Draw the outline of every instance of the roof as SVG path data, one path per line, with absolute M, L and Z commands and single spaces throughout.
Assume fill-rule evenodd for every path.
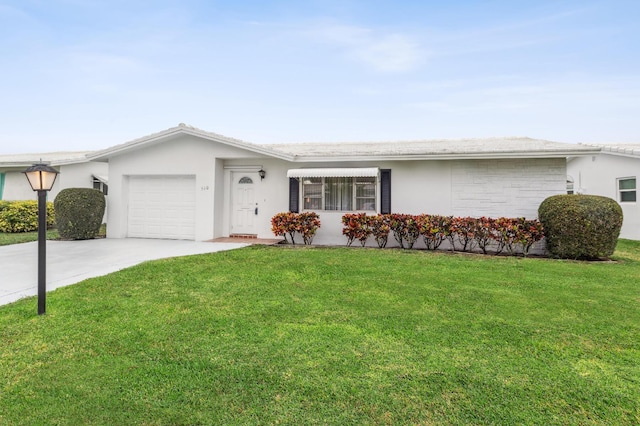
M 626 156 L 635 157 L 640 157 L 640 143 L 630 143 L 626 144 L 581 144 L 581 145 L 600 148 L 602 153 L 614 155 Z
M 271 149 L 292 155 L 296 161 L 351 160 L 359 160 L 402 159 L 406 160 L 437 159 L 511 158 L 533 158 L 566 157 L 570 155 L 586 155 L 599 152 L 600 148 L 520 137 L 499 138 L 467 139 L 448 140 L 444 139 L 412 141 L 382 142 L 368 142 L 280 144 L 266 145 Z
M 206 131 L 181 123 L 178 126 L 121 144 L 99 151 L 94 152 L 87 157 L 91 160 L 104 161 L 113 156 L 121 154 L 127 151 L 139 149 L 146 146 L 156 144 L 183 134 L 195 136 L 234 147 L 243 149 L 260 154 L 283 159 L 291 159 L 287 155 L 277 151 L 272 150 L 263 145 L 259 145 L 237 139 Z
M 88 162 L 87 155 L 94 151 L 78 151 L 76 152 L 60 152 L 42 153 L 14 154 L 0 155 L 0 166 L 7 167 L 27 167 L 41 162 L 55 166 L 60 165 Z
M 247 150 L 258 154 L 294 162 L 408 160 L 507 158 L 564 158 L 570 156 L 596 154 L 601 148 L 590 146 L 564 143 L 520 137 L 446 140 L 441 139 L 433 140 L 381 142 L 311 143 L 281 144 L 256 144 L 205 131 L 182 123 L 175 127 L 99 151 L 89 154 L 88 160 L 106 161 L 114 156 L 155 144 L 186 134 Z

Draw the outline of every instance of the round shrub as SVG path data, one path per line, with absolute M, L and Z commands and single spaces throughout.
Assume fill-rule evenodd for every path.
M 590 195 L 572 195 L 551 196 L 542 202 L 538 211 L 539 219 L 543 225 L 549 254 L 553 257 L 571 259 L 590 259 L 607 258 L 613 254 L 621 228 L 623 219 L 622 209 L 615 200 L 607 197 Z
M 54 207 L 56 214 L 56 226 L 61 238 L 65 239 L 80 240 L 95 238 L 99 231 L 105 211 L 105 198 L 101 191 L 88 188 L 69 188 L 61 190 L 54 201 Z

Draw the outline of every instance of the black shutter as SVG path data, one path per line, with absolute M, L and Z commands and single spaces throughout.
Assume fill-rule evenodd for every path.
M 381 180 L 380 187 L 381 209 L 380 214 L 391 214 L 391 169 L 381 169 L 380 173 Z
M 295 178 L 289 178 L 289 211 L 295 213 L 299 213 L 299 180 Z

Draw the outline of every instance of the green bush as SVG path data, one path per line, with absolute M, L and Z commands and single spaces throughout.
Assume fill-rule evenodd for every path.
M 606 258 L 613 255 L 622 224 L 623 216 L 622 210 L 616 201 L 607 197 L 588 195 L 565 195 L 552 196 L 544 200 L 541 204 L 538 211 L 540 220 L 544 227 L 548 252 L 553 257 L 571 259 L 591 259 Z
M 104 214 L 105 208 L 105 198 L 101 191 L 88 188 L 68 188 L 61 191 L 57 196 L 54 203 L 56 213 L 56 226 L 61 238 L 65 239 L 82 240 L 95 238 L 98 234 Z
M 31 232 L 38 229 L 38 202 L 35 200 L 28 200 L 24 201 L 0 201 L 0 232 L 11 233 Z M 47 210 L 47 228 L 52 228 L 55 222 L 54 207 L 52 202 L 47 202 L 46 208 Z

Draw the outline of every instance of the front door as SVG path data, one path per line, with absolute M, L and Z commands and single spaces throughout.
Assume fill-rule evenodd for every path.
M 231 235 L 253 235 L 257 234 L 256 225 L 256 221 L 258 213 L 258 206 L 256 192 L 256 186 L 260 181 L 258 173 L 252 172 L 232 172 L 232 202 Z

